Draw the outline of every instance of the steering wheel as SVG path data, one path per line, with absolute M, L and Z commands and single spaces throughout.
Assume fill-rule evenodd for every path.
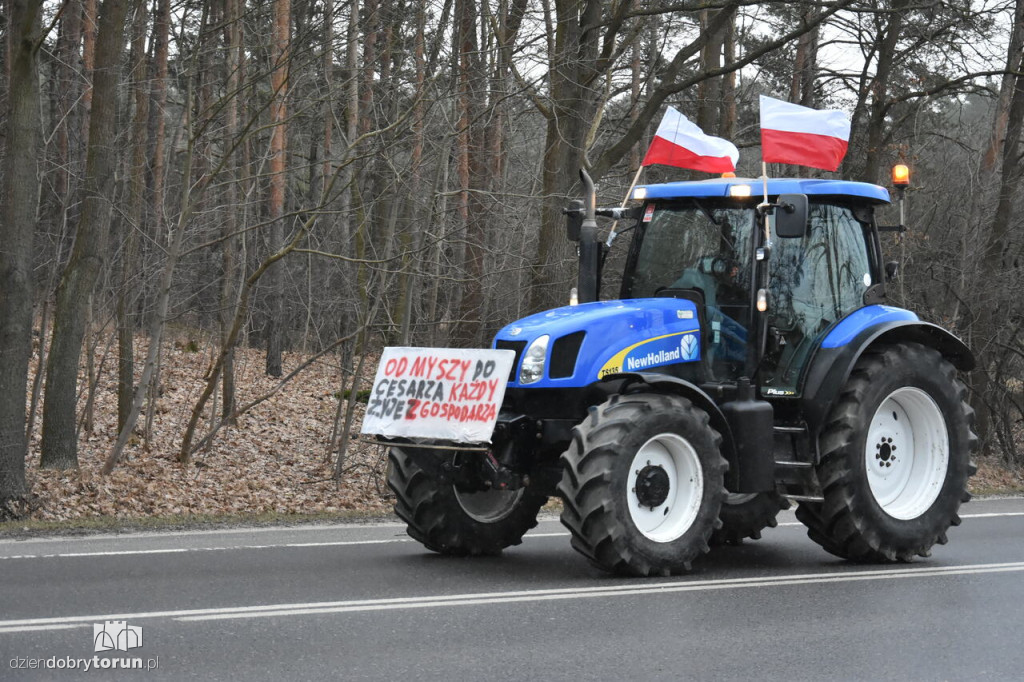
M 726 281 L 730 281 L 734 278 L 729 274 L 739 270 L 740 266 L 739 262 L 735 259 L 718 255 L 701 257 L 698 262 L 698 270 L 703 273 L 712 275 L 717 278 Z

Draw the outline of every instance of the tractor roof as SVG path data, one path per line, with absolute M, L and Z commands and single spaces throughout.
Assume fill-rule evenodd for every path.
M 771 196 L 782 194 L 805 194 L 810 196 L 854 197 L 867 200 L 871 203 L 887 203 L 891 200 L 888 191 L 884 188 L 873 184 L 840 180 L 807 179 L 793 178 L 777 178 L 767 180 L 767 193 Z M 745 185 L 750 187 L 750 195 L 756 198 L 763 195 L 763 180 L 759 178 L 715 178 L 706 180 L 644 185 L 647 199 L 669 199 L 693 197 L 701 198 L 726 197 L 735 196 L 731 187 Z

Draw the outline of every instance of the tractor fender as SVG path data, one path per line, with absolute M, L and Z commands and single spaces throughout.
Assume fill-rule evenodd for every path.
M 850 375 L 855 364 L 865 350 L 874 345 L 914 342 L 936 349 L 960 371 L 969 371 L 975 367 L 974 355 L 963 341 L 938 325 L 914 320 L 894 320 L 863 328 L 848 341 L 840 345 L 832 347 L 819 346 L 809 364 L 802 391 L 801 408 L 811 434 L 816 437 L 820 432 L 835 401 Z
M 620 393 L 630 393 L 642 391 L 645 387 L 655 392 L 670 393 L 680 395 L 687 398 L 709 415 L 711 425 L 722 437 L 721 454 L 729 463 L 729 468 L 726 474 L 726 487 L 730 490 L 737 490 L 740 479 L 740 464 L 732 431 L 725 416 L 713 398 L 695 384 L 671 375 L 645 372 L 623 372 L 605 377 L 601 383 L 613 381 L 622 382 L 616 391 Z

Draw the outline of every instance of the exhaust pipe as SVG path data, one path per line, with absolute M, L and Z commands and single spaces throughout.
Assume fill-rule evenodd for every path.
M 596 210 L 596 196 L 594 184 L 590 176 L 584 169 L 580 169 L 580 177 L 584 190 L 584 215 L 580 227 L 578 248 L 579 260 L 579 267 L 577 293 L 579 303 L 584 303 L 597 301 L 599 296 L 600 262 L 600 245 L 597 235 Z

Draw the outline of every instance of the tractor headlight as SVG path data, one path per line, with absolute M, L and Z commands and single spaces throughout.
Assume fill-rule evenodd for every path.
M 543 335 L 534 340 L 527 349 L 522 360 L 519 376 L 519 384 L 531 384 L 540 381 L 544 375 L 547 352 L 550 337 L 547 335 Z

